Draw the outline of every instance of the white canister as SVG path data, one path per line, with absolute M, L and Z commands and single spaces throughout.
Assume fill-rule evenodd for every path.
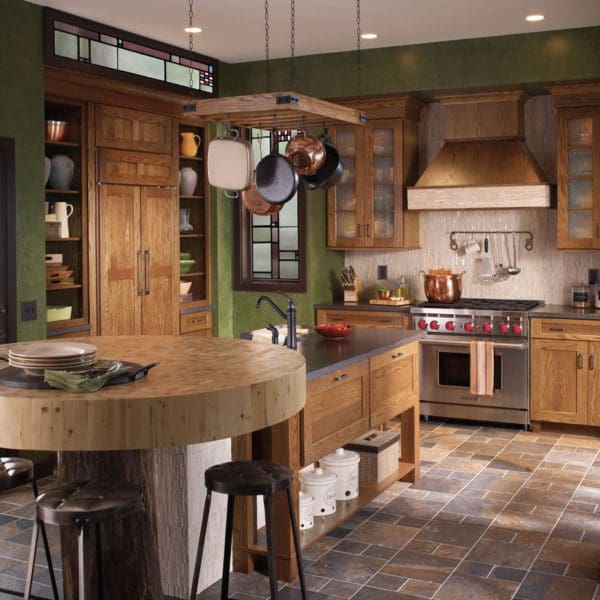
M 334 452 L 327 455 L 319 460 L 319 464 L 325 471 L 337 474 L 336 495 L 336 500 L 349 500 L 358 496 L 358 477 L 360 457 L 358 453 L 353 451 L 342 448 L 338 448 Z
M 323 516 L 334 513 L 336 509 L 336 483 L 337 477 L 335 473 L 327 472 L 320 468 L 317 468 L 311 471 L 301 473 L 301 488 L 303 492 L 314 497 L 314 516 Z
M 314 502 L 314 497 L 301 491 L 299 492 L 299 521 L 301 530 L 313 528 Z

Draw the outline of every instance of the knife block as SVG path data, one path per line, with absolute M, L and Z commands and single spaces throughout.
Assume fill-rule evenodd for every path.
M 361 290 L 360 278 L 356 277 L 354 281 L 354 289 L 348 289 L 344 288 L 344 303 L 355 303 L 359 302 Z

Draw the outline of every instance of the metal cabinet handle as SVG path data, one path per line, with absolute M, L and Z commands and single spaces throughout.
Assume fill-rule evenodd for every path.
M 193 319 L 191 322 L 195 324 L 204 323 L 204 320 L 202 319 Z
M 361 236 L 361 224 L 358 224 L 357 227 L 357 237 L 360 238 Z
M 366 237 L 370 238 L 371 236 L 371 228 L 370 224 L 366 224 Z
M 583 358 L 582 354 L 577 353 L 577 369 L 583 369 Z
M 381 323 L 392 323 L 395 321 L 392 319 L 378 319 L 378 322 Z
M 562 332 L 566 331 L 566 328 L 552 327 L 550 327 L 549 330 L 551 331 L 558 332 Z
M 150 251 L 144 251 L 145 273 L 145 295 L 150 295 L 150 286 L 151 282 L 150 269 Z
M 589 370 L 594 370 L 595 368 L 595 355 L 591 354 L 589 356 L 588 362 L 588 366 Z
M 344 373 L 338 376 L 334 377 L 334 381 L 342 381 L 348 378 L 348 374 Z
M 144 296 L 144 282 L 145 280 L 143 270 L 144 269 L 143 265 L 142 256 L 143 252 L 138 250 L 137 255 L 137 263 L 138 261 L 137 267 L 138 273 L 137 296 Z
M 403 353 L 401 352 L 399 352 L 392 355 L 391 356 L 392 359 L 396 359 L 402 357 L 403 355 Z
M 597 226 L 597 238 L 599 238 L 600 240 L 600 222 Z

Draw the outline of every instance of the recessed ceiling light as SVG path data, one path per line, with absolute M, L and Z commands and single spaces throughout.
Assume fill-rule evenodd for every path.
M 378 34 L 374 33 L 364 33 L 359 36 L 363 39 L 368 40 L 376 39 L 378 36 Z
M 531 14 L 533 15 L 528 15 L 526 18 L 526 20 L 530 22 L 534 22 L 541 21 L 545 19 L 545 16 L 540 14 Z
M 187 27 L 183 30 L 187 33 L 198 33 L 202 32 L 202 28 L 198 27 Z

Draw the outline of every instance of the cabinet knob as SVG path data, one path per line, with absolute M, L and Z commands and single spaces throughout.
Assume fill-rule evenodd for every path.
M 562 332 L 566 331 L 566 328 L 556 327 L 550 327 L 549 330 L 551 331 L 558 332 Z
M 340 375 L 335 377 L 334 380 L 335 381 L 342 381 L 348 378 L 348 374 L 344 373 Z
M 583 358 L 582 354 L 577 353 L 577 369 L 583 369 Z
M 397 353 L 391 355 L 392 360 L 393 359 L 396 359 L 402 357 L 403 355 L 402 351 Z
M 588 366 L 589 370 L 594 370 L 595 368 L 595 355 L 591 354 L 589 356 L 588 362 Z

